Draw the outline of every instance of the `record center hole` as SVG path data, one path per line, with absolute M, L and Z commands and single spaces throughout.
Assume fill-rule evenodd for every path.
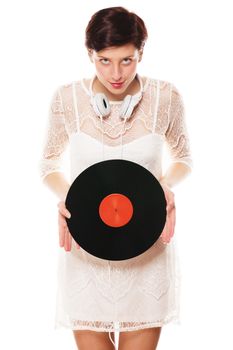
M 105 224 L 112 227 L 121 227 L 125 225 L 129 222 L 132 217 L 133 213 L 133 206 L 131 201 L 128 197 L 123 194 L 119 193 L 112 193 L 103 198 L 99 206 L 99 213 L 100 217 Z

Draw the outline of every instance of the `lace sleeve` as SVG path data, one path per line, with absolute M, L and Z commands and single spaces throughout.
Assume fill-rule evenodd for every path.
M 41 158 L 39 162 L 39 170 L 40 176 L 42 180 L 49 174 L 53 172 L 62 172 L 61 163 L 62 155 L 67 145 L 69 137 L 65 127 L 65 118 L 61 95 L 60 88 L 57 88 L 54 93 L 51 100 L 49 110 L 49 116 L 46 131 L 42 148 L 43 149 Z
M 169 112 L 169 122 L 168 127 L 165 133 L 165 138 L 171 158 L 171 162 L 182 162 L 188 165 L 192 170 L 193 166 L 193 163 L 191 155 L 190 147 L 189 136 L 186 124 L 185 114 L 185 110 L 182 97 L 180 93 L 176 87 L 171 83 L 170 105 Z

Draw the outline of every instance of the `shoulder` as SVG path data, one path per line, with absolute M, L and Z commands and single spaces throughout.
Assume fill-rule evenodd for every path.
M 73 95 L 73 86 L 75 86 L 81 82 L 78 80 L 72 80 L 74 81 L 70 81 L 60 84 L 57 88 L 58 93 L 59 91 L 60 96 L 63 101 L 64 102 L 69 103 L 67 102 L 72 101 Z
M 75 84 L 78 82 L 76 81 L 69 81 L 71 82 L 67 82 L 62 84 L 58 87 L 60 91 L 61 94 L 63 95 L 70 94 L 72 91 L 73 84 Z
M 173 82 L 164 79 L 160 79 L 155 77 L 145 77 L 145 78 L 147 82 L 146 84 L 149 89 L 153 89 L 156 91 L 158 87 L 159 89 L 159 91 L 160 97 L 168 101 L 170 100 L 171 94 L 173 90 L 176 91 L 176 87 L 174 86 Z
M 88 91 L 89 85 L 91 81 L 91 78 L 82 78 L 80 79 L 71 81 L 60 85 L 59 88 L 60 91 L 63 98 L 67 99 L 71 98 L 73 93 L 73 89 L 75 89 L 80 92 L 80 88 L 84 93 L 85 89 L 87 93 Z
M 148 91 L 154 91 L 154 93 L 152 94 L 156 95 L 158 91 L 159 95 L 160 104 L 165 105 L 169 105 L 171 100 L 172 92 L 175 88 L 174 84 L 170 81 L 164 79 L 160 79 L 155 77 L 146 77 L 147 81 L 147 87 Z
M 179 94 L 179 90 L 174 82 L 173 82 L 169 80 L 161 79 L 158 78 L 145 76 L 144 79 L 146 79 L 148 81 L 148 85 L 157 87 L 159 84 L 160 91 L 162 92 L 166 92 L 170 93 L 174 92 L 175 94 Z
M 86 78 L 88 77 L 84 77 L 79 79 L 71 81 L 70 81 L 60 85 L 60 88 L 65 89 L 71 89 L 74 84 L 74 86 L 79 85 L 83 85 L 88 86 L 89 82 L 90 84 L 91 78 L 92 77 Z
M 160 89 L 164 89 L 165 87 L 170 85 L 171 83 L 168 81 L 160 79 L 155 77 L 147 76 L 143 76 L 143 80 L 144 79 L 147 81 L 148 85 L 157 86 L 158 84 L 160 85 Z

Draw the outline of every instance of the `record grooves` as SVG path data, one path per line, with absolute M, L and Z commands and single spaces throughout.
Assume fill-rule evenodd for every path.
M 122 260 L 129 259 L 143 253 L 153 245 L 161 234 L 165 224 L 166 218 L 166 201 L 164 192 L 159 182 L 153 174 L 143 166 L 131 161 L 119 159 L 110 159 L 93 164 L 80 173 L 73 182 L 67 194 L 65 202 L 67 208 L 71 214 L 71 218 L 66 220 L 70 232 L 75 241 L 87 252 L 99 258 L 110 260 Z

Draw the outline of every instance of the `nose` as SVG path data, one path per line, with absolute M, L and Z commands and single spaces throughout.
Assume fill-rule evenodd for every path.
M 114 65 L 116 66 L 113 66 L 112 75 L 112 81 L 115 82 L 121 81 L 122 75 L 121 69 L 118 65 Z

